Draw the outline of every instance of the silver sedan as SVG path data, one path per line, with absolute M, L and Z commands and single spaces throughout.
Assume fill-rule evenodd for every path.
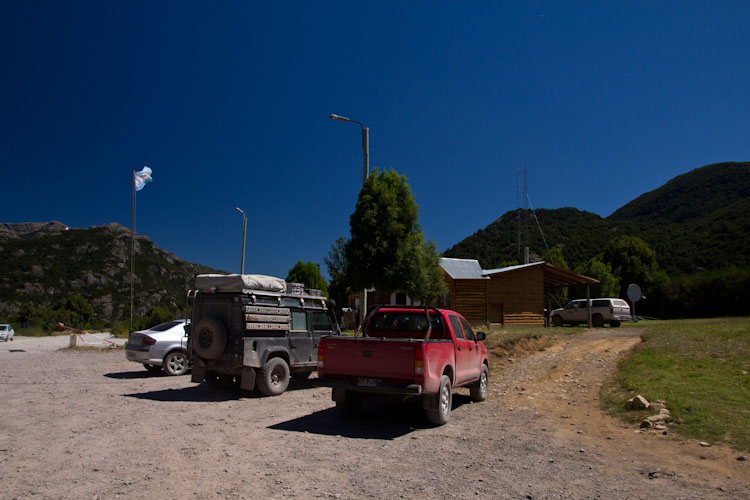
M 190 364 L 187 352 L 187 339 L 185 329 L 186 319 L 166 322 L 145 330 L 137 331 L 130 334 L 125 349 L 127 359 L 134 362 L 142 363 L 147 370 L 155 372 L 163 369 L 168 375 L 183 375 L 189 370 Z

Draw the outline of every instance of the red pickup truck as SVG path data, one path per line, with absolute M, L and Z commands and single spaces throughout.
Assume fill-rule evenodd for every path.
M 342 415 L 347 416 L 357 413 L 365 395 L 393 395 L 405 398 L 421 397 L 429 422 L 440 426 L 449 420 L 452 407 L 452 390 L 456 387 L 468 386 L 473 401 L 482 401 L 487 398 L 489 373 L 487 351 L 482 341 L 486 338 L 483 332 L 474 333 L 468 322 L 458 313 L 433 307 L 403 306 L 379 306 L 369 315 L 361 332 L 354 336 L 336 335 L 322 337 L 319 345 L 317 367 L 319 384 L 332 387 L 332 397 Z

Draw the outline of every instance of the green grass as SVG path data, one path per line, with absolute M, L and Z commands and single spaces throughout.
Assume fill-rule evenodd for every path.
M 650 401 L 660 399 L 665 401 L 675 422 L 669 426 L 675 432 L 686 437 L 731 445 L 742 450 L 750 451 L 750 318 L 716 318 L 712 319 L 682 320 L 638 323 L 646 327 L 642 341 L 630 355 L 620 361 L 617 374 L 602 390 L 602 406 L 610 413 L 628 421 L 638 421 L 645 413 L 627 410 L 625 402 L 634 395 L 640 394 Z

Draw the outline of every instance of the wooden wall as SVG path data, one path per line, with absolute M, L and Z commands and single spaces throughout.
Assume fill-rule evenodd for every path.
M 449 289 L 450 303 L 444 307 L 454 310 L 462 315 L 473 325 L 487 324 L 487 285 L 491 280 L 477 279 L 454 280 L 445 273 L 445 282 Z
M 492 322 L 496 322 L 499 310 L 502 316 L 502 323 L 509 325 L 515 324 L 530 325 L 544 325 L 544 279 L 541 265 L 529 268 L 489 275 L 490 279 L 487 286 L 488 308 L 488 314 Z

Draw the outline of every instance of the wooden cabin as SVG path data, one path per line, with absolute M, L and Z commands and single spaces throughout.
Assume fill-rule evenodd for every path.
M 545 318 L 545 312 L 550 312 L 549 295 L 552 290 L 565 287 L 588 286 L 599 281 L 555 266 L 544 261 L 535 263 L 488 270 L 483 270 L 475 259 L 459 259 L 441 258 L 440 264 L 445 274 L 445 279 L 449 292 L 441 303 L 445 307 L 455 310 L 463 315 L 474 325 L 500 324 L 505 325 L 541 325 L 549 324 L 549 318 Z
M 444 279 L 449 291 L 439 305 L 460 313 L 473 325 L 483 324 L 487 322 L 487 292 L 490 279 L 483 275 L 483 271 L 477 260 L 471 259 L 455 259 L 441 258 L 440 265 L 444 272 Z

